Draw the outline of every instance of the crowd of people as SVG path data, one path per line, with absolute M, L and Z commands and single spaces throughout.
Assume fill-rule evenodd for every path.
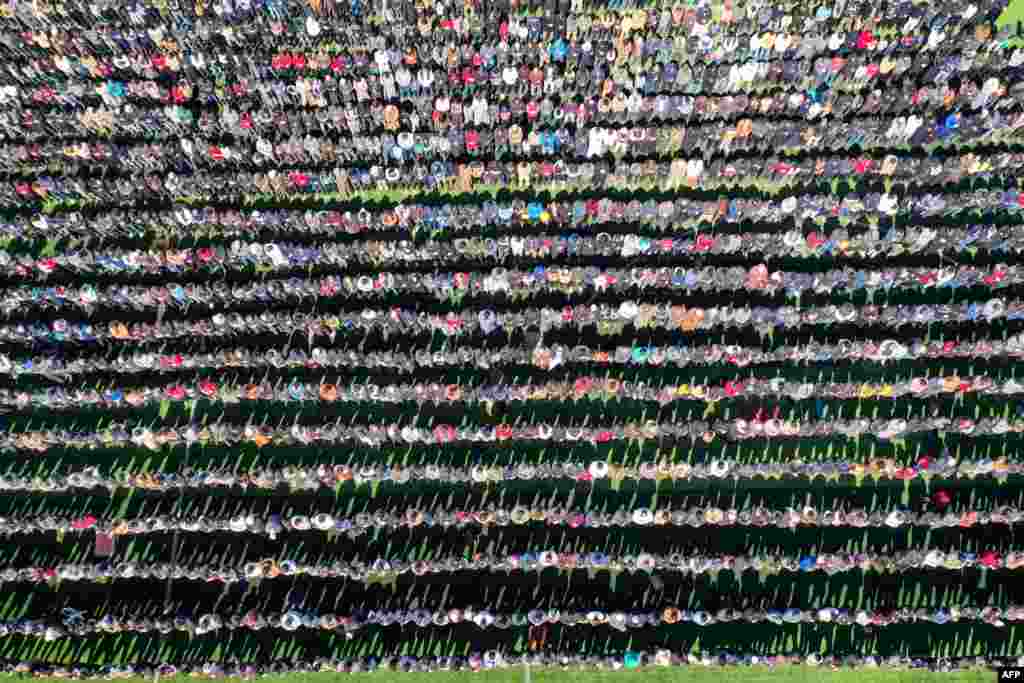
M 105 679 L 184 673 L 209 678 L 316 672 L 483 670 L 527 666 L 597 669 L 794 665 L 951 671 L 1021 663 L 1004 627 L 1024 620 L 1015 578 L 1024 567 L 1019 445 L 1024 428 L 1024 383 L 1015 370 L 1024 353 L 1024 218 L 1024 45 L 1000 20 L 1008 0 L 775 2 L 735 0 L 0 0 L 0 536 L 12 548 L 0 561 L 0 583 L 13 598 L 0 607 L 0 637 L 6 673 Z M 99 645 L 114 637 L 180 640 L 220 641 L 219 657 L 141 647 L 135 661 L 117 660 Z M 849 643 L 801 640 L 779 653 L 739 634 L 825 625 L 851 630 Z M 257 630 L 298 645 L 284 660 L 264 640 L 256 650 L 232 648 Z M 875 576 L 932 593 L 927 600 L 863 589 Z M 446 653 L 408 650 L 429 629 L 459 645 Z M 812 600 L 800 589 L 824 576 L 845 584 Z M 961 627 L 988 634 L 985 652 L 965 650 Z M 743 601 L 750 577 L 785 588 Z M 606 641 L 547 637 L 548 632 L 612 634 Z M 532 588 L 502 602 L 493 592 L 527 581 Z M 934 592 L 947 581 L 978 584 L 965 592 Z M 930 651 L 906 629 L 928 629 Z M 865 500 L 868 489 L 904 495 Z

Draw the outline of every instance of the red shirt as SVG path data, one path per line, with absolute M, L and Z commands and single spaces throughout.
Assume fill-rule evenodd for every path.
M 862 31 L 859 35 L 857 44 L 859 49 L 866 49 L 872 46 L 875 42 L 875 37 L 870 31 Z

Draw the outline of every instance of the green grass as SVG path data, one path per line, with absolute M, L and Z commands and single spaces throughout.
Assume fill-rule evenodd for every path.
M 999 25 L 1004 25 L 1008 23 L 1013 23 L 1019 21 L 1024 21 L 1024 1 L 1020 0 L 1014 0 L 1009 6 L 999 20 Z
M 1012 0 L 1005 12 L 999 17 L 998 24 L 1001 27 L 1007 25 L 1014 27 L 1018 21 L 1024 22 L 1024 0 Z M 1018 38 L 1014 38 L 1010 40 L 1012 45 L 1024 47 L 1024 39 Z
M 772 669 L 762 667 L 742 668 L 646 668 L 641 671 L 604 672 L 549 669 L 531 669 L 528 673 L 520 667 L 507 670 L 482 672 L 477 674 L 442 672 L 427 674 L 406 674 L 387 672 L 354 675 L 355 679 L 386 683 L 457 683 L 473 681 L 483 683 L 565 683 L 626 683 L 631 679 L 648 683 L 665 683 L 680 681 L 707 683 L 726 681 L 742 681 L 746 683 L 862 683 L 866 681 L 881 683 L 914 683 L 920 681 L 942 681 L 952 683 L 969 683 L 994 680 L 994 673 L 984 671 L 961 672 L 954 674 L 933 674 L 922 671 L 846 671 L 834 672 L 828 669 L 794 666 Z M 351 201 L 356 198 L 371 203 L 392 203 L 411 200 L 423 193 L 407 190 L 382 191 L 370 190 L 356 195 L 324 197 L 328 199 Z M 266 677 L 259 679 L 271 683 L 328 683 L 333 680 L 353 680 L 353 674 L 316 673 Z M 1018 21 L 1024 21 L 1024 0 L 1014 0 L 999 20 L 999 25 L 1015 27 Z M 14 603 L 16 596 L 12 593 L 4 604 L 0 603 L 0 612 L 26 611 L 30 604 Z M 493 196 L 497 188 L 478 184 L 473 194 Z M 184 683 L 195 680 L 184 675 L 163 679 L 169 683 Z M 132 647 L 121 655 L 112 660 L 132 660 Z M 1012 38 L 1010 44 L 1024 47 L 1024 39 Z M 59 202 L 48 202 L 47 211 L 57 210 Z M 460 193 L 449 191 L 441 194 L 453 197 Z M 124 501 L 123 514 L 129 503 L 130 497 Z M 47 248 L 52 251 L 57 247 L 55 243 Z

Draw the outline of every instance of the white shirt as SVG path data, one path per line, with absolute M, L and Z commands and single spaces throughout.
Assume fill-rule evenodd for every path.
M 898 201 L 895 196 L 888 194 L 884 194 L 880 197 L 878 206 L 880 212 L 890 215 L 894 215 L 898 208 Z
M 488 104 L 481 96 L 475 97 L 471 106 L 472 112 L 472 117 L 475 125 L 481 126 L 488 124 Z
M 895 117 L 893 120 L 886 136 L 890 139 L 900 139 L 905 136 L 906 128 L 906 120 L 902 117 Z
M 588 158 L 596 157 L 603 155 L 605 147 L 604 144 L 604 137 L 600 128 L 591 128 L 589 135 L 589 142 L 587 154 Z
M 390 71 L 387 71 L 382 74 L 380 78 L 381 83 L 384 93 L 384 97 L 388 99 L 394 99 L 397 95 L 395 81 Z

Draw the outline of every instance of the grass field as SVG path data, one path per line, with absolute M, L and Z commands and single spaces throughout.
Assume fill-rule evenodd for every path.
M 1012 0 L 1009 6 L 1000 19 L 1000 25 L 1014 25 L 1019 21 L 1024 23 L 1024 1 L 1020 0 Z M 1017 37 L 1012 43 L 1020 46 L 1024 46 L 1024 39 Z
M 762 667 L 740 668 L 699 667 L 658 669 L 648 668 L 638 671 L 605 672 L 517 668 L 499 671 L 487 671 L 475 674 L 443 672 L 416 674 L 376 672 L 371 675 L 355 674 L 354 679 L 378 681 L 382 683 L 449 683 L 472 680 L 484 683 L 616 683 L 643 678 L 644 683 L 668 683 L 672 681 L 688 681 L 694 683 L 708 683 L 726 681 L 742 681 L 746 683 L 860 683 L 867 681 L 882 683 L 914 683 L 920 681 L 947 681 L 951 683 L 994 681 L 995 673 L 985 671 L 964 672 L 953 674 L 933 674 L 923 671 L 834 671 L 818 668 L 794 666 L 774 669 Z M 260 679 L 271 683 L 324 683 L 353 679 L 352 674 L 318 673 L 283 676 L 270 676 Z M 384 192 L 372 191 L 360 196 L 367 202 L 394 202 L 409 199 L 413 194 L 404 191 Z M 1024 0 L 1014 0 L 1000 20 L 1000 24 L 1015 26 L 1018 21 L 1024 21 Z M 176 676 L 162 680 L 185 683 L 186 676 Z M 478 187 L 476 193 L 482 195 L 494 191 L 488 187 Z M 0 612 L 15 608 L 10 606 L 15 596 L 11 594 L 7 607 L 0 606 Z M 1013 43 L 1024 47 L 1024 38 L 1014 38 Z M 920 604 L 915 593 L 906 603 Z M 901 592 L 900 603 L 905 604 Z M 132 548 L 129 544 L 128 555 Z
M 1019 21 L 1024 21 L 1024 3 L 1020 0 L 1014 0 L 1000 19 L 1000 23 L 1004 24 Z

